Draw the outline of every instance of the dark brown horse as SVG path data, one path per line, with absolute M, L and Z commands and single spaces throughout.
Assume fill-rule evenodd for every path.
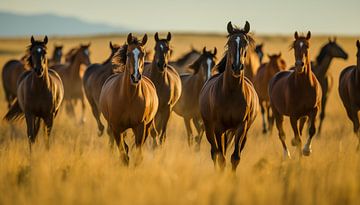
M 332 78 L 331 74 L 327 72 L 333 59 L 336 58 L 346 59 L 348 58 L 348 54 L 338 45 L 335 38 L 334 40 L 329 39 L 329 42 L 321 48 L 320 52 L 316 59 L 316 62 L 312 62 L 312 69 L 318 80 L 321 86 L 322 90 L 322 98 L 320 116 L 320 122 L 318 130 L 318 134 L 320 134 L 322 126 L 323 121 L 325 117 L 325 109 L 328 96 L 332 87 L 333 78 Z
M 63 46 L 61 45 L 55 45 L 54 47 L 53 54 L 51 58 L 48 62 L 49 66 L 50 67 L 54 65 L 60 64 L 61 62 L 62 56 L 62 52 Z
M 73 50 L 68 58 L 69 62 L 65 64 L 58 64 L 50 68 L 53 69 L 59 74 L 63 82 L 65 91 L 64 100 L 67 112 L 72 116 L 76 116 L 75 115 L 74 107 L 79 99 L 81 101 L 82 109 L 81 122 L 85 122 L 85 103 L 82 84 L 82 79 L 80 75 L 80 67 L 83 63 L 87 66 L 90 65 L 89 52 L 89 48 L 90 44 L 86 45 L 82 45 L 76 49 Z
M 180 75 L 182 86 L 182 92 L 181 96 L 179 100 L 176 104 L 174 108 L 175 113 L 183 117 L 188 137 L 188 143 L 191 148 L 193 144 L 194 139 L 196 143 L 196 149 L 199 150 L 202 136 L 204 132 L 204 130 L 199 107 L 199 95 L 202 88 L 206 81 L 212 76 L 216 58 L 217 49 L 215 47 L 213 53 L 210 51 L 206 51 L 205 46 L 202 53 L 199 57 L 189 68 L 193 70 L 193 73 L 184 74 Z M 193 131 L 191 127 L 191 121 L 192 121 L 197 131 L 197 136 L 194 136 Z
M 272 130 L 273 121 L 273 117 L 271 112 L 270 111 L 270 101 L 268 91 L 268 86 L 269 82 L 271 79 L 277 72 L 282 71 L 286 69 L 286 65 L 285 61 L 281 58 L 281 53 L 280 54 L 268 55 L 269 61 L 269 62 L 262 64 L 258 70 L 256 75 L 254 79 L 254 86 L 259 98 L 259 102 L 260 104 L 263 123 L 263 133 L 265 133 Z
M 147 41 L 147 35 L 145 34 L 141 42 L 130 33 L 127 38 L 127 45 L 123 46 L 116 54 L 113 59 L 113 63 L 121 68 L 118 68 L 124 72 L 117 73 L 109 77 L 103 85 L 100 96 L 100 108 L 111 129 L 120 153 L 120 156 L 125 165 L 129 165 L 128 146 L 124 139 L 124 131 L 131 128 L 135 136 L 135 144 L 138 158 L 136 162 L 140 161 L 142 157 L 141 152 L 141 148 L 148 136 L 156 114 L 158 106 L 158 99 L 155 87 L 151 80 L 142 75 L 144 64 L 144 46 Z
M 228 147 L 227 138 L 232 136 L 225 134 L 228 132 L 235 134 L 234 142 L 235 146 L 234 151 L 231 157 L 232 169 L 235 172 L 240 160 L 240 156 L 245 144 L 247 137 L 247 133 L 253 122 L 256 116 L 258 107 L 258 98 L 256 92 L 251 83 L 244 75 L 245 61 L 245 57 L 249 47 L 253 45 L 253 38 L 248 34 L 250 29 L 250 24 L 246 22 L 244 29 L 234 28 L 230 21 L 227 26 L 228 33 L 227 50 L 224 57 L 216 67 L 224 67 L 219 69 L 225 71 L 214 76 L 207 81 L 201 91 L 199 99 L 200 111 L 205 127 L 206 136 L 211 146 L 211 155 L 215 165 L 218 164 L 222 170 L 225 166 L 225 155 Z
M 353 124 L 353 130 L 357 137 L 359 142 L 358 141 L 357 150 L 360 151 L 360 131 L 359 118 L 358 114 L 360 109 L 360 96 L 359 92 L 360 88 L 360 42 L 358 39 L 356 43 L 357 49 L 357 64 L 346 68 L 341 72 L 339 80 L 339 86 L 338 90 L 343 104 L 346 110 L 348 116 Z
M 201 52 L 192 47 L 191 46 L 191 50 L 176 60 L 174 61 L 170 61 L 169 64 L 170 65 L 176 69 L 178 73 L 185 73 L 189 70 L 187 70 L 188 66 L 192 64 L 201 54 Z
M 306 36 L 299 36 L 297 32 L 294 33 L 295 40 L 292 45 L 294 49 L 295 63 L 295 67 L 288 71 L 283 71 L 276 74 L 271 80 L 269 84 L 269 89 L 270 103 L 275 119 L 277 128 L 279 132 L 279 136 L 284 150 L 284 155 L 290 158 L 290 154 L 285 141 L 285 133 L 283 129 L 283 116 L 289 116 L 292 128 L 294 133 L 294 137 L 291 142 L 293 146 L 297 146 L 301 156 L 302 154 L 306 156 L 310 155 L 311 151 L 311 142 L 316 130 L 315 124 L 317 113 L 319 112 L 321 105 L 321 95 L 322 97 L 321 87 L 313 72 L 312 73 L 309 57 L 309 50 L 311 34 L 309 30 Z M 309 137 L 301 153 L 301 138 L 303 125 L 306 121 L 306 117 L 308 117 L 310 121 L 309 132 Z M 298 122 L 301 118 L 300 127 Z
M 157 32 L 154 37 L 156 42 L 154 50 L 155 51 L 153 60 L 151 64 L 147 64 L 145 67 L 146 72 L 143 73 L 154 83 L 159 100 L 159 104 L 157 113 L 155 119 L 155 127 L 159 135 L 159 143 L 163 144 L 166 138 L 166 133 L 168 121 L 173 108 L 179 99 L 182 91 L 181 84 L 180 76 L 172 66 L 168 65 L 168 59 L 170 48 L 171 34 L 170 31 L 165 39 L 160 39 Z M 155 140 L 156 138 L 155 132 L 152 132 L 152 136 Z
M 9 121 L 14 120 L 25 115 L 27 127 L 27 133 L 29 140 L 29 147 L 31 152 L 31 144 L 35 142 L 40 127 L 41 119 L 44 121 L 46 128 L 47 147 L 49 147 L 49 138 L 53 124 L 53 121 L 57 113 L 63 99 L 64 91 L 61 79 L 56 72 L 48 68 L 46 54 L 46 45 L 48 41 L 47 35 L 43 41 L 37 41 L 31 36 L 31 44 L 28 48 L 28 63 L 31 68 L 32 69 L 22 74 L 19 80 L 17 92 L 17 99 L 4 118 Z
M 115 54 L 120 48 L 120 46 L 116 44 L 113 44 L 110 42 L 111 53 L 107 60 L 100 64 L 93 64 L 88 67 L 85 72 L 83 77 L 83 81 L 84 91 L 88 101 L 91 107 L 93 115 L 97 121 L 98 127 L 98 135 L 101 136 L 104 130 L 104 126 L 100 119 L 101 113 L 99 107 L 99 99 L 102 87 L 107 78 L 114 74 L 112 63 L 112 58 Z

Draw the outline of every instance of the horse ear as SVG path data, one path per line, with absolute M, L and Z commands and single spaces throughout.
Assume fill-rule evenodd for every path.
M 279 51 L 278 57 L 281 57 L 282 53 L 280 52 Z
M 168 31 L 167 37 L 167 41 L 170 41 L 172 37 L 171 33 L 169 32 Z
M 87 45 L 87 47 L 90 47 L 91 46 L 91 42 L 90 41 Z
M 311 37 L 311 32 L 309 30 L 306 37 L 306 38 L 308 41 Z
M 43 41 L 45 45 L 48 43 L 48 39 L 47 35 L 45 36 Z
M 245 33 L 249 33 L 250 29 L 250 25 L 248 21 L 247 20 L 244 27 L 244 31 Z
M 207 52 L 206 51 L 206 47 L 203 48 L 203 53 Z
M 332 43 L 331 37 L 328 38 L 329 43 Z
M 109 45 L 110 49 L 113 49 L 113 45 L 111 41 L 110 40 Z
M 294 38 L 297 39 L 299 38 L 298 32 L 296 31 L 294 35 Z
M 141 45 L 144 46 L 146 44 L 147 40 L 147 34 L 144 34 L 144 37 L 143 37 Z
M 233 32 L 233 27 L 231 21 L 229 21 L 227 25 L 227 30 L 229 34 L 232 34 Z
M 214 49 L 213 55 L 216 56 L 217 52 L 217 48 L 215 46 Z
M 130 44 L 132 43 L 132 33 L 129 33 L 127 39 L 127 43 Z
M 33 36 L 31 36 L 31 43 L 34 44 L 35 42 L 35 40 Z
M 156 32 L 154 38 L 156 42 L 159 41 L 158 32 Z
M 360 41 L 358 39 L 356 43 L 358 50 L 360 47 Z
M 271 56 L 270 53 L 269 55 L 268 53 L 267 55 L 270 60 Z

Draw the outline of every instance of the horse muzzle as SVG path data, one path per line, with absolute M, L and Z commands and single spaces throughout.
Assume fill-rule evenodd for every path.
M 43 75 L 43 68 L 35 67 L 34 70 L 37 76 L 40 77 Z
M 131 77 L 131 82 L 134 84 L 136 84 L 141 80 L 142 76 L 143 75 L 137 74 L 138 75 L 132 74 Z
M 295 63 L 295 66 L 298 67 L 303 67 L 305 65 L 303 61 L 299 60 L 298 59 Z
M 235 74 L 239 75 L 241 70 L 243 70 L 244 66 L 242 63 L 237 65 L 236 64 L 232 64 L 232 69 Z

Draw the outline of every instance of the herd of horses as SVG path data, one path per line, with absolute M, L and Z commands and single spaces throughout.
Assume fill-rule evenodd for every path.
M 102 63 L 90 64 L 90 44 L 71 49 L 66 55 L 62 64 L 62 46 L 56 46 L 50 60 L 46 57 L 48 38 L 36 40 L 32 37 L 25 55 L 21 59 L 7 61 L 2 70 L 3 85 L 9 109 L 4 118 L 9 121 L 25 117 L 30 150 L 35 141 L 42 121 L 45 126 L 47 140 L 46 147 L 49 148 L 49 138 L 55 117 L 62 106 L 74 120 L 75 116 L 74 108 L 79 100 L 82 106 L 80 123 L 84 123 L 85 96 L 90 104 L 92 113 L 97 123 L 99 136 L 103 135 L 105 127 L 101 119 L 102 114 L 106 121 L 111 147 L 116 143 L 123 163 L 129 165 L 129 147 L 125 140 L 128 128 L 132 130 L 135 138 L 135 163 L 140 163 L 142 159 L 142 148 L 148 136 L 152 138 L 151 142 L 154 148 L 165 143 L 169 117 L 173 111 L 183 119 L 186 128 L 188 145 L 196 150 L 200 149 L 201 140 L 204 133 L 211 147 L 211 157 L 215 166 L 223 170 L 226 164 L 225 155 L 230 146 L 235 146 L 231 158 L 232 170 L 235 171 L 240 161 L 240 157 L 247 140 L 247 134 L 256 117 L 259 107 L 261 108 L 263 133 L 271 132 L 274 122 L 278 131 L 279 138 L 282 144 L 285 157 L 291 158 L 285 139 L 283 124 L 284 116 L 288 116 L 294 133 L 291 144 L 297 147 L 300 155 L 308 156 L 311 152 L 311 142 L 316 132 L 316 118 L 320 112 L 319 134 L 324 120 L 328 93 L 334 81 L 328 71 L 331 61 L 335 58 L 348 59 L 348 54 L 337 44 L 336 39 L 330 40 L 321 50 L 315 62 L 311 62 L 309 56 L 311 32 L 304 36 L 295 32 L 291 47 L 294 51 L 294 66 L 288 68 L 280 53 L 268 55 L 269 61 L 263 62 L 264 53 L 262 44 L 255 46 L 255 42 L 250 32 L 250 25 L 247 21 L 243 28 L 235 27 L 230 21 L 227 25 L 227 40 L 223 57 L 216 63 L 217 49 L 207 50 L 205 46 L 202 51 L 194 49 L 175 61 L 170 61 L 172 36 L 170 31 L 165 38 L 160 38 L 158 33 L 154 34 L 155 44 L 151 61 L 146 60 L 145 46 L 149 37 L 145 34 L 141 39 L 129 34 L 125 43 L 121 45 L 110 43 L 110 56 Z M 359 139 L 358 150 L 360 145 L 360 127 L 358 115 L 360 108 L 360 42 L 357 41 L 357 64 L 346 68 L 341 73 L 339 83 L 339 93 L 348 116 L 353 123 L 354 131 Z M 308 138 L 303 148 L 301 138 L 306 122 L 308 126 Z M 81 65 L 88 66 L 82 73 Z

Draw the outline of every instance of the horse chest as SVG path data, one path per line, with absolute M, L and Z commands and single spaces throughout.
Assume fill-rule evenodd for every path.
M 240 96 L 234 95 L 236 96 L 231 96 L 219 98 L 217 105 L 220 106 L 224 108 L 225 109 L 216 109 L 219 110 L 218 113 L 219 119 L 225 127 L 232 127 L 237 126 L 240 122 L 244 121 L 245 116 L 247 112 L 247 107 L 248 109 L 246 98 L 245 100 L 244 96 Z M 223 99 L 228 99 L 226 100 Z

